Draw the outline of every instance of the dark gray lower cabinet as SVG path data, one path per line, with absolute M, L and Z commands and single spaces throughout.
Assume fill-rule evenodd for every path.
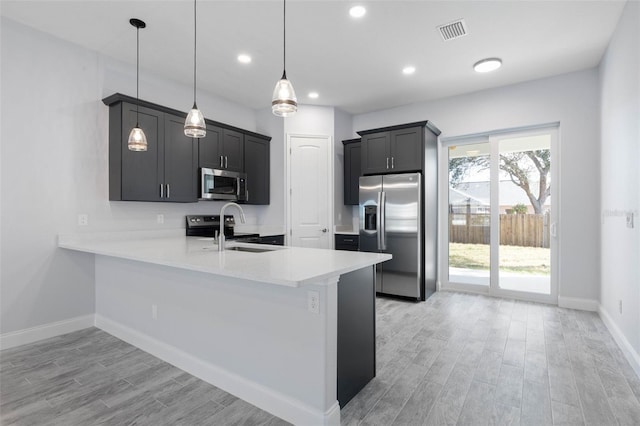
M 284 246 L 284 235 L 273 235 L 271 236 L 263 236 L 259 237 L 255 243 L 260 244 L 273 245 L 277 245 Z
M 376 375 L 375 339 L 375 270 L 372 266 L 345 274 L 340 276 L 337 288 L 338 305 L 337 310 L 337 397 L 341 409 Z
M 343 234 L 335 234 L 335 250 L 340 250 L 359 251 L 359 235 Z
M 248 196 L 245 204 L 266 205 L 270 203 L 270 140 L 256 137 L 249 135 L 245 135 L 244 142 L 244 169 L 247 176 L 247 184 Z

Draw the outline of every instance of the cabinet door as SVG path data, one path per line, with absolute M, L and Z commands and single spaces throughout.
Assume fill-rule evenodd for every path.
M 224 156 L 224 168 L 228 170 L 239 172 L 244 172 L 244 136 L 242 133 L 226 129 L 223 131 L 222 150 L 221 154 Z
M 197 202 L 197 167 L 198 145 L 196 140 L 184 135 L 184 118 L 171 115 L 165 113 L 165 137 L 164 180 L 165 185 L 164 201 L 177 202 Z
M 262 139 L 247 135 L 245 135 L 244 146 L 245 144 L 244 157 L 244 169 L 247 176 L 247 181 L 248 197 L 246 204 L 268 205 L 270 202 L 270 144 L 268 140 Z
M 390 170 L 390 154 L 389 150 L 390 132 L 382 132 L 366 135 L 362 137 L 361 160 L 362 174 L 370 174 L 383 173 Z
M 205 138 L 200 138 L 198 144 L 199 155 L 198 164 L 199 167 L 219 169 L 223 167 L 223 160 L 221 159 L 222 153 L 222 139 L 223 129 L 216 127 L 207 125 L 207 130 Z
M 359 205 L 359 178 L 361 174 L 361 143 L 355 142 L 344 145 L 344 205 Z
M 422 164 L 425 153 L 423 147 L 423 128 L 419 127 L 399 130 L 395 130 L 391 132 L 390 142 L 391 170 L 395 172 L 420 171 L 422 168 Z
M 121 187 L 121 200 L 126 201 L 161 201 L 160 192 L 160 186 L 163 182 L 164 167 L 162 163 L 164 156 L 164 131 L 163 127 L 164 113 L 143 107 L 139 107 L 139 114 L 136 114 L 136 106 L 128 103 L 123 103 L 122 114 L 121 144 L 122 154 Z M 127 144 L 130 131 L 137 123 L 145 133 L 148 145 L 147 150 L 141 152 L 129 151 Z

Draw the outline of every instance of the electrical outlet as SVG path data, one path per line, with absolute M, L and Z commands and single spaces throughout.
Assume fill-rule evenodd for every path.
M 307 303 L 308 305 L 308 311 L 312 313 L 318 314 L 319 312 L 319 293 L 316 291 L 308 291 Z
M 88 215 L 86 214 L 79 214 L 78 217 L 78 225 L 81 226 L 87 226 L 88 224 Z
M 157 214 L 157 224 L 164 224 L 164 215 L 162 214 Z
M 626 215 L 626 226 L 633 229 L 634 227 L 634 213 L 632 212 L 627 212 Z
M 621 315 L 623 310 L 622 305 L 622 300 L 619 300 L 619 312 Z
M 152 304 L 151 315 L 152 313 L 152 319 L 157 320 L 158 318 L 158 308 L 156 304 Z

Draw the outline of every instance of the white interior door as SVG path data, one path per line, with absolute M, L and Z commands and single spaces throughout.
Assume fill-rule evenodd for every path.
M 288 164 L 289 246 L 332 249 L 332 227 L 333 193 L 332 189 L 333 177 L 331 162 L 332 147 L 331 138 L 326 136 L 288 135 Z

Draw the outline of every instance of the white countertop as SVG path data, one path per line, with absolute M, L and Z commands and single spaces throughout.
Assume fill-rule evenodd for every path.
M 202 272 L 218 275 L 293 287 L 319 281 L 389 260 L 393 257 L 385 254 L 263 245 L 228 242 L 226 247 L 241 246 L 265 249 L 270 250 L 262 253 L 243 252 L 227 250 L 219 252 L 210 238 L 188 237 L 171 232 L 133 232 L 120 233 L 64 235 L 59 236 L 58 246 L 62 248 Z
M 338 225 L 334 226 L 334 233 L 336 234 L 355 235 L 359 235 L 359 231 L 358 228 L 354 229 L 352 225 Z

